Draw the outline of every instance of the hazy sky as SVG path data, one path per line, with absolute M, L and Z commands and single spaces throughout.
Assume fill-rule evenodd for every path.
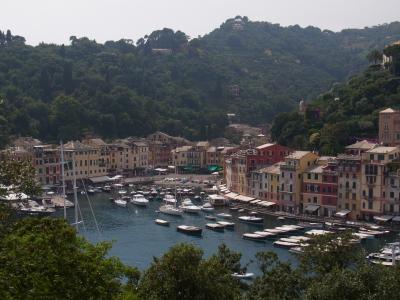
M 67 43 L 71 35 L 86 36 L 101 42 L 123 38 L 136 40 L 154 30 L 166 27 L 183 31 L 191 37 L 195 37 L 209 32 L 227 19 L 237 15 L 248 16 L 250 20 L 267 21 L 284 25 L 291 25 L 298 24 L 302 26 L 314 25 L 323 29 L 328 29 L 336 31 L 345 28 L 360 28 L 400 20 L 400 0 L 147 0 L 143 1 L 133 0 L 1 0 L 0 5 L 2 13 L 0 19 L 0 30 L 10 29 L 15 34 L 24 36 L 29 44 L 36 44 L 40 42 Z

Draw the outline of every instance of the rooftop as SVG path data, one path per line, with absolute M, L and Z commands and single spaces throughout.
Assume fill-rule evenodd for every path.
M 376 143 L 373 143 L 366 140 L 362 140 L 350 145 L 346 146 L 346 149 L 358 149 L 367 150 L 372 149 L 375 145 L 376 147 Z
M 313 152 L 307 151 L 295 151 L 292 153 L 285 157 L 289 159 L 300 159 L 309 154 Z
M 399 150 L 399 148 L 397 147 L 392 147 L 378 146 L 378 147 L 368 150 L 367 153 L 376 153 L 383 154 L 390 153 L 394 151 Z
M 382 113 L 392 113 L 397 111 L 392 109 L 392 108 L 388 108 L 379 112 Z
M 255 148 L 259 150 L 267 148 L 272 146 L 276 144 L 273 143 L 268 143 L 261 145 Z

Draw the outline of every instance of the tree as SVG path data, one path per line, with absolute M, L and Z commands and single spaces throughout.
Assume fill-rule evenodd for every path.
M 32 165 L 30 161 L 18 161 L 14 160 L 6 154 L 4 157 L 0 158 L 0 196 L 4 196 L 11 193 L 19 194 L 24 193 L 30 196 L 34 196 L 39 194 L 40 188 L 38 184 L 35 179 L 35 170 Z
M 167 299 L 172 300 L 177 299 L 207 299 L 211 300 L 216 299 L 236 299 L 240 296 L 237 283 L 231 276 L 231 272 L 227 266 L 233 266 L 225 258 L 231 255 L 226 255 L 226 249 L 220 251 L 224 253 L 223 257 L 214 256 L 206 260 L 202 258 L 202 250 L 192 245 L 186 244 L 178 244 L 172 248 L 160 258 L 155 258 L 152 264 L 144 273 L 139 285 L 139 296 L 143 299 L 155 299 L 160 300 Z
M 382 59 L 382 54 L 379 50 L 375 49 L 374 49 L 367 54 L 367 58 L 370 64 L 373 63 L 375 65 L 379 63 Z
M 140 274 L 137 270 L 124 266 L 118 259 L 111 257 L 106 257 L 110 247 L 110 243 L 101 243 L 94 246 L 75 234 L 75 230 L 63 220 L 48 218 L 39 219 L 35 218 L 29 218 L 17 222 L 12 231 L 2 239 L 2 246 L 0 250 L 0 298 L 5 299 L 110 299 L 123 291 L 122 277 L 129 276 L 128 283 L 136 283 Z
M 276 299 L 285 299 L 289 300 L 294 299 L 299 299 L 302 292 L 302 283 L 303 279 L 298 271 L 294 270 L 289 263 L 284 263 L 279 261 L 277 255 L 273 252 L 261 252 L 256 254 L 262 275 L 256 278 L 251 286 L 249 291 L 247 294 L 249 300 Z
M 12 39 L 12 35 L 10 30 L 7 30 L 6 35 L 6 41 L 8 44 L 11 43 Z

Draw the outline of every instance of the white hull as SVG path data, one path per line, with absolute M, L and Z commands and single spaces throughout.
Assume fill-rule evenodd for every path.
M 159 210 L 160 212 L 165 214 L 178 216 L 182 216 L 183 213 L 182 210 L 179 209 L 171 205 L 162 205 L 164 206 L 160 206 Z

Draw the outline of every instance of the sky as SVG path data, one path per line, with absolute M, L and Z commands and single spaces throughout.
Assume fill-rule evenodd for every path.
M 86 36 L 99 42 L 124 38 L 131 39 L 135 41 L 152 31 L 166 27 L 182 31 L 192 37 L 205 34 L 220 26 L 227 19 L 237 15 L 246 16 L 253 21 L 267 21 L 285 26 L 298 24 L 303 27 L 311 25 L 324 29 L 339 31 L 346 28 L 361 28 L 400 20 L 400 0 L 147 0 L 143 1 L 135 0 L 1 0 L 0 5 L 2 13 L 0 19 L 0 30 L 10 29 L 13 34 L 24 36 L 28 44 L 35 45 L 41 42 L 49 43 L 68 44 L 70 36 L 74 35 L 78 37 Z

